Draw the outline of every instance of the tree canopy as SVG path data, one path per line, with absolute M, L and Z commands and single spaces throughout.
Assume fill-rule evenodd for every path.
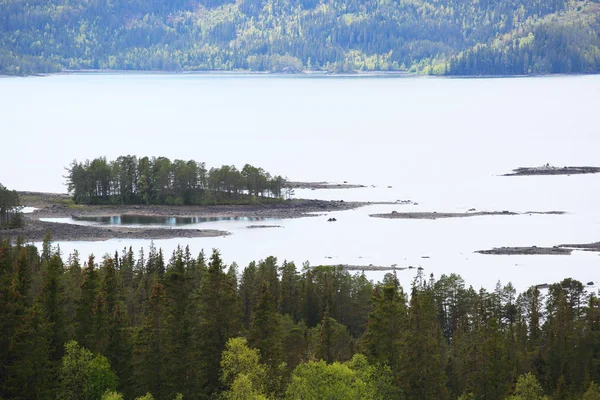
M 0 228 L 11 227 L 18 227 L 22 222 L 20 211 L 21 211 L 21 206 L 19 196 L 16 191 L 8 189 L 1 184 L 0 185 Z
M 297 270 L 293 264 L 271 257 L 251 263 L 239 277 L 236 264 L 225 266 L 218 251 L 193 257 L 188 248 L 178 248 L 165 260 L 159 248 L 135 257 L 131 247 L 99 259 L 92 256 L 82 263 L 77 252 L 64 260 L 47 238 L 40 253 L 33 245 L 0 238 L 0 334 L 0 397 L 4 399 L 100 399 L 105 400 L 258 399 L 491 399 L 496 400 L 599 399 L 600 365 L 600 302 L 597 291 L 587 291 L 583 283 L 568 278 L 544 288 L 533 287 L 519 294 L 511 285 L 498 284 L 493 291 L 472 289 L 458 275 L 425 278 L 419 271 L 409 293 L 405 293 L 394 274 L 387 274 L 381 282 L 371 282 L 361 274 L 351 274 L 341 267 L 307 266 Z
M 127 155 L 108 162 L 105 157 L 79 162 L 75 160 L 67 167 L 66 184 L 76 203 L 95 204 L 161 204 L 176 205 L 244 203 L 259 201 L 282 200 L 287 181 L 279 175 L 273 176 L 264 169 L 247 164 L 240 170 L 233 166 L 225 165 L 219 168 L 207 168 L 205 163 L 192 160 L 186 161 L 177 159 L 172 161 L 165 157 L 152 158 Z

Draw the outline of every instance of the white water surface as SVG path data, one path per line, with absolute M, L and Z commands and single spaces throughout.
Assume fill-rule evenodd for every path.
M 158 240 L 154 244 L 169 253 L 179 244 L 189 246 L 193 253 L 219 247 L 226 262 L 246 263 L 272 255 L 297 262 L 422 266 L 426 274 L 460 273 L 472 286 L 493 289 L 496 281 L 513 282 L 519 289 L 568 277 L 585 281 L 600 281 L 600 255 L 589 252 L 575 252 L 570 256 L 496 256 L 473 254 L 475 250 L 504 246 L 550 246 L 565 243 L 586 243 L 600 240 L 600 175 L 517 177 L 498 176 L 520 166 L 600 165 L 600 126 L 597 122 L 597 110 L 600 103 L 600 76 L 487 79 L 456 79 L 373 77 L 342 78 L 216 75 L 75 74 L 45 77 L 0 79 L 0 129 L 4 150 L 0 159 L 0 182 L 13 190 L 64 192 L 64 168 L 72 161 L 105 155 L 109 160 L 123 154 L 158 156 L 205 161 L 210 166 L 251 163 L 294 180 L 360 183 L 368 188 L 324 190 L 296 190 L 296 197 L 372 201 L 414 200 L 418 205 L 379 205 L 303 219 L 268 221 L 283 228 L 247 229 L 248 221 L 225 221 L 230 237 Z M 482 211 L 567 211 L 565 215 L 498 216 L 432 220 L 388 220 L 368 217 L 370 213 L 398 211 L 465 211 L 472 208 Z M 77 248 L 83 254 L 93 252 L 98 256 L 132 245 L 135 250 L 150 243 L 142 240 L 113 240 L 102 242 L 60 242 L 65 255 Z M 407 286 L 415 273 L 403 270 L 398 275 Z M 201 223 L 204 229 L 217 229 L 224 224 Z M 339 220 L 334 223 L 325 222 L 331 215 Z M 369 274 L 377 279 L 383 274 Z

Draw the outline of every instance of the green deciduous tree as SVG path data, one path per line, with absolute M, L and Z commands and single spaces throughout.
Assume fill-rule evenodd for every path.
M 117 378 L 112 370 L 108 361 L 103 355 L 95 355 L 88 350 L 78 345 L 74 340 L 66 344 L 65 349 L 65 354 L 61 362 L 60 375 L 60 386 L 57 398 L 67 400 L 91 400 L 95 399 L 100 400 L 105 392 L 115 390 L 117 385 Z
M 513 394 L 505 399 L 508 400 L 545 400 L 549 399 L 544 395 L 542 388 L 538 382 L 536 377 L 533 374 L 529 373 L 519 377 L 517 381 L 515 389 Z

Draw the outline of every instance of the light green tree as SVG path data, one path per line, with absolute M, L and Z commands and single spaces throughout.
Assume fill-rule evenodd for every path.
M 347 364 L 343 364 L 336 362 L 332 364 L 328 364 L 322 360 L 318 362 L 311 362 L 298 365 L 292 374 L 291 381 L 287 389 L 285 398 L 289 400 L 311 399 L 334 400 L 359 399 L 367 400 L 375 399 L 375 391 L 372 384 L 361 379 L 361 375 L 354 370 Z
M 121 394 L 114 391 L 108 391 L 104 393 L 102 397 L 102 400 L 123 400 L 123 396 Z
M 100 400 L 106 391 L 114 391 L 117 386 L 117 378 L 111 368 L 107 358 L 101 355 L 95 355 L 88 350 L 82 347 L 76 341 L 69 341 L 65 347 L 65 354 L 62 359 L 62 363 L 60 371 L 60 386 L 58 398 L 64 400 Z
M 584 394 L 582 400 L 600 400 L 600 386 L 593 382 L 592 381 L 587 390 Z
M 542 388 L 536 378 L 531 372 L 526 374 L 522 375 L 518 378 L 516 386 L 513 394 L 505 399 L 507 400 L 548 400 L 548 396 L 545 396 Z
M 248 347 L 246 338 L 237 337 L 228 340 L 225 349 L 222 354 L 221 363 L 221 373 L 220 380 L 227 389 L 222 396 L 227 399 L 254 399 L 267 398 L 261 394 L 265 391 L 266 385 L 267 370 L 266 366 L 260 363 L 260 355 L 258 350 Z

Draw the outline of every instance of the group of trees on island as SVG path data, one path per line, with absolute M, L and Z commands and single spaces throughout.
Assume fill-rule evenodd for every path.
M 287 181 L 279 175 L 273 176 L 264 169 L 247 164 L 240 170 L 233 166 L 226 165 L 208 170 L 204 162 L 172 160 L 164 157 L 151 157 L 119 156 L 115 161 L 107 161 L 105 157 L 83 162 L 73 161 L 67 169 L 66 177 L 68 189 L 76 203 L 95 204 L 158 204 L 179 205 L 244 203 L 256 201 L 278 201 L 291 195 L 291 189 L 286 187 Z
M 20 226 L 22 224 L 21 207 L 19 196 L 16 191 L 8 189 L 1 184 L 0 185 L 0 228 L 12 228 Z
M 203 70 L 252 70 L 286 72 L 309 70 L 336 72 L 406 70 L 453 74 L 584 72 L 598 71 L 598 9 L 595 1 L 536 0 L 480 1 L 454 0 L 398 1 L 364 0 L 197 0 L 175 1 L 87 0 L 48 0 L 40 1 L 2 0 L 0 4 L 0 74 L 28 74 L 73 69 L 153 70 L 176 71 Z M 516 41 L 531 36 L 534 42 L 521 52 L 492 44 L 514 35 Z M 557 64 L 566 55 L 574 62 L 557 70 Z M 541 20 L 545 29 L 537 29 Z M 586 61 L 579 67 L 576 60 Z
M 65 260 L 47 238 L 40 252 L 32 245 L 1 239 L 0 244 L 0 350 L 0 399 L 118 399 L 402 399 L 411 400 L 466 399 L 517 400 L 565 399 L 600 400 L 600 356 L 600 300 L 595 292 L 588 293 L 580 282 L 568 278 L 545 289 L 533 287 L 519 294 L 510 284 L 490 290 L 469 288 L 458 275 L 425 278 L 420 271 L 407 294 L 394 274 L 387 274 L 381 283 L 373 283 L 362 274 L 353 275 L 339 267 L 297 267 L 291 262 L 278 263 L 274 257 L 251 263 L 241 272 L 236 264 L 225 265 L 216 249 L 208 259 L 203 252 L 194 258 L 187 248 L 175 250 L 169 260 L 153 246 L 136 257 L 130 248 L 98 260 L 91 254 L 84 263 L 76 251 Z

